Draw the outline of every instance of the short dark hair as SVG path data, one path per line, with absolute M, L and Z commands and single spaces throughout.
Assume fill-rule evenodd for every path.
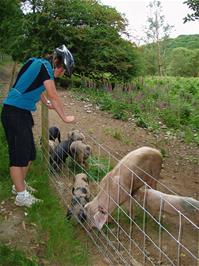
M 62 64 L 62 60 L 61 56 L 57 55 L 59 56 L 55 56 L 53 55 L 55 54 L 51 53 L 52 54 L 49 53 L 45 54 L 44 58 L 48 60 L 52 65 L 55 65 L 55 67 L 60 66 Z
M 57 55 L 55 56 L 54 56 L 52 60 L 53 60 L 53 65 L 54 63 L 55 67 L 60 67 L 62 64 L 62 60 L 61 56 Z

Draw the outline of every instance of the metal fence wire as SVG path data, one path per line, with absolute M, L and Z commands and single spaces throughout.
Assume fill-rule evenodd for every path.
M 154 211 L 155 202 L 151 209 L 147 201 L 150 187 L 145 181 L 130 169 L 132 176 L 136 176 L 142 183 L 142 188 L 140 194 L 133 196 L 118 183 L 117 197 L 107 194 L 107 190 L 103 191 L 116 206 L 113 212 L 108 213 L 109 218 L 101 230 L 89 228 L 90 221 L 86 220 L 85 222 L 78 221 L 78 225 L 85 229 L 85 238 L 90 237 L 97 249 L 106 259 L 110 265 L 174 265 L 195 266 L 199 266 L 199 228 L 198 226 L 199 210 L 196 204 L 188 198 L 183 197 L 184 211 L 165 197 L 160 195 L 158 206 Z M 42 111 L 42 133 L 43 151 L 43 157 L 49 170 L 49 176 L 52 183 L 56 188 L 62 202 L 67 210 L 71 203 L 74 176 L 78 173 L 85 173 L 90 181 L 89 186 L 92 200 L 99 191 L 104 189 L 100 181 L 122 158 L 117 158 L 106 148 L 90 135 L 83 131 L 85 138 L 85 142 L 91 146 L 93 151 L 89 159 L 89 168 L 86 169 L 76 163 L 72 157 L 68 156 L 65 163 L 61 163 L 56 170 L 53 169 L 49 159 L 48 132 L 49 125 L 51 125 L 51 119 L 46 111 Z M 175 192 L 170 189 L 158 180 L 157 190 L 167 194 L 177 196 Z M 122 205 L 118 204 L 121 193 L 125 193 L 128 197 L 128 201 Z M 35 133 L 38 137 L 38 143 L 40 140 L 41 132 L 37 132 L 40 127 L 36 126 Z M 65 131 L 65 140 L 67 137 L 67 133 L 73 126 L 67 126 L 68 130 Z M 169 214 L 164 210 L 170 209 Z M 151 180 L 156 177 L 150 176 Z

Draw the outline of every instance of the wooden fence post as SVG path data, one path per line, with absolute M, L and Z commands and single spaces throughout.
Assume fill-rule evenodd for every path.
M 42 134 L 42 147 L 43 157 L 46 169 L 48 169 L 49 163 L 49 144 L 48 137 L 49 139 L 48 132 L 48 108 L 43 104 L 42 103 L 41 110 L 41 118 Z

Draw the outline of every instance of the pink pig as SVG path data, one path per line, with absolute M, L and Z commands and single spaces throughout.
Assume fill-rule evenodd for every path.
M 87 220 L 88 228 L 96 227 L 100 230 L 102 228 L 108 217 L 114 210 L 117 206 L 117 204 L 121 204 L 128 200 L 130 195 L 134 195 L 138 189 L 146 183 L 153 188 L 156 188 L 157 179 L 159 178 L 162 165 L 162 157 L 160 152 L 156 149 L 148 147 L 142 147 L 133 151 L 132 151 L 122 158 L 120 162 L 101 180 L 100 185 L 100 190 L 96 197 L 90 202 L 85 205 L 85 211 L 87 216 Z
M 139 191 L 136 195 L 137 198 L 142 201 L 145 197 L 146 202 L 145 207 L 150 210 L 151 214 L 154 215 L 159 215 L 160 208 L 162 212 L 162 213 L 166 213 L 173 216 L 174 215 L 179 215 L 179 211 L 186 216 L 190 218 L 196 218 L 196 219 L 199 224 L 199 201 L 195 200 L 194 198 L 175 195 L 166 194 L 156 190 L 152 189 L 146 189 L 146 191 Z

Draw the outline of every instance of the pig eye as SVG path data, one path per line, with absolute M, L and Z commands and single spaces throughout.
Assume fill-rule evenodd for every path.
M 82 178 L 83 181 L 86 182 L 87 182 L 87 179 L 86 178 Z

